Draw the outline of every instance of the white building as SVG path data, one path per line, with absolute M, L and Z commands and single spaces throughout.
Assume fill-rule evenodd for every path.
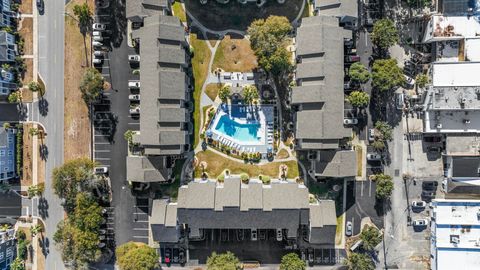
M 480 263 L 480 200 L 439 200 L 433 200 L 433 207 L 431 227 L 431 270 L 464 270 L 479 269 Z

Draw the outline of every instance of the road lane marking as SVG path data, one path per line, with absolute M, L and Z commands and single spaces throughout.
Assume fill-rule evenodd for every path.
M 146 236 L 133 236 L 133 238 L 138 238 L 147 239 L 150 237 Z

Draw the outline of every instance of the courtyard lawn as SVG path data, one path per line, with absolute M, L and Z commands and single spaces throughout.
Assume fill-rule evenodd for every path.
M 193 145 L 195 148 L 199 141 L 200 120 L 200 99 L 202 88 L 208 74 L 208 66 L 211 56 L 211 52 L 207 45 L 205 41 L 197 38 L 197 34 L 192 33 L 190 36 L 190 43 L 194 51 L 194 55 L 191 61 L 192 62 L 194 81 L 194 122 L 194 143 Z
M 362 176 L 362 171 L 363 169 L 362 164 L 363 160 L 362 147 L 357 145 L 358 146 L 355 146 L 356 155 L 357 163 L 357 176 Z
M 247 164 L 226 158 L 210 150 L 197 153 L 196 155 L 199 165 L 204 160 L 207 164 L 206 172 L 210 179 L 216 179 L 225 169 L 229 169 L 232 174 L 236 174 L 247 173 L 252 178 L 257 178 L 260 174 L 269 176 L 276 179 L 279 175 L 279 165 L 284 164 L 288 166 L 287 178 L 292 179 L 299 176 L 299 169 L 296 161 L 280 162 L 273 162 L 263 165 L 251 164 Z M 195 168 L 195 177 L 197 178 L 201 177 L 202 170 Z
M 247 39 L 237 35 L 233 36 L 227 35 L 221 42 L 218 48 L 214 57 L 214 61 L 212 67 L 212 71 L 218 68 L 231 72 L 246 72 L 251 71 L 257 66 L 257 62 L 256 57 L 250 46 L 250 41 Z
M 205 92 L 208 97 L 213 101 L 215 100 L 218 95 L 219 91 L 223 86 L 223 84 L 219 83 L 213 83 L 206 85 L 206 87 Z
M 186 14 L 181 4 L 181 2 L 175 1 L 173 5 L 172 6 L 173 12 L 175 16 L 179 18 L 181 22 L 186 22 Z
M 336 245 L 340 245 L 342 241 L 343 235 L 343 227 L 345 214 L 341 214 L 343 215 L 337 217 L 336 222 L 337 220 L 335 239 L 335 243 Z
M 303 0 L 287 0 L 284 4 L 280 4 L 276 1 L 268 1 L 260 8 L 254 3 L 241 4 L 237 1 L 231 1 L 226 4 L 221 4 L 214 1 L 209 1 L 203 5 L 197 0 L 185 0 L 185 8 L 203 25 L 212 30 L 220 31 L 229 29 L 246 30 L 253 20 L 270 17 L 270 15 L 285 16 L 292 22 L 300 12 L 303 4 Z
M 209 106 L 205 106 L 202 108 L 203 114 L 203 123 L 204 127 L 206 126 L 206 122 L 208 118 L 207 114 L 207 110 L 208 110 L 213 106 L 211 105 L 207 105 Z

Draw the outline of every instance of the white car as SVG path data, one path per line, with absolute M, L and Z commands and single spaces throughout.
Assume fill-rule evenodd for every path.
M 98 41 L 95 41 L 95 39 L 92 43 L 93 46 L 95 47 L 99 47 L 103 46 L 103 43 L 102 43 Z
M 282 229 L 278 228 L 276 230 L 276 239 L 277 241 L 281 241 L 283 240 L 283 236 Z
M 108 8 L 110 4 L 110 1 L 108 0 L 96 0 L 96 4 L 98 8 Z
M 129 100 L 132 101 L 140 101 L 140 95 L 138 94 L 132 94 L 130 95 L 129 96 Z
M 129 113 L 133 115 L 135 114 L 139 114 L 140 112 L 140 106 L 135 106 L 137 107 L 131 107 L 129 111 Z
M 405 79 L 406 86 L 409 88 L 410 88 L 414 87 L 415 83 L 415 80 L 412 78 L 406 75 L 404 75 Z
M 102 36 L 102 33 L 99 31 L 93 31 L 92 34 L 92 36 Z
M 381 160 L 381 155 L 376 153 L 368 153 L 366 156 L 367 160 L 372 161 L 376 161 Z
M 92 61 L 93 64 L 97 65 L 102 63 L 102 59 L 97 58 L 93 58 Z
M 368 138 L 369 142 L 373 142 L 375 139 L 375 130 L 373 129 L 369 129 L 368 132 Z
M 139 89 L 140 87 L 140 81 L 136 80 L 134 81 L 129 81 L 128 84 L 129 89 Z
M 425 208 L 426 206 L 426 202 L 424 201 L 413 201 L 412 203 L 412 207 L 415 208 Z
M 413 226 L 417 226 L 421 227 L 428 226 L 429 221 L 426 219 L 418 219 L 413 221 Z
M 257 233 L 257 229 L 251 229 L 251 240 L 253 241 L 257 241 L 258 237 Z
M 103 41 L 103 37 L 101 36 L 93 36 L 92 40 L 93 39 L 95 41 Z
M 354 118 L 345 118 L 344 120 L 344 124 L 347 125 L 354 125 L 358 124 L 358 119 Z
M 105 55 L 105 52 L 103 51 L 95 51 L 94 50 L 93 55 L 97 57 L 101 57 Z
M 95 23 L 93 24 L 92 25 L 92 29 L 95 31 L 105 31 L 106 29 L 106 25 L 104 24 L 99 23 Z
M 345 234 L 347 236 L 352 236 L 353 232 L 353 225 L 351 221 L 347 221 L 346 223 L 346 227 Z
M 103 167 L 95 167 L 94 170 L 95 174 L 104 174 L 108 173 L 108 168 L 105 166 L 101 166 Z
M 129 55 L 128 58 L 129 62 L 136 63 L 138 63 L 140 60 L 140 55 Z

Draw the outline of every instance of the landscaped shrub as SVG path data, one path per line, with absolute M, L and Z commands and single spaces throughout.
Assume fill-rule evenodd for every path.
M 225 178 L 225 176 L 223 172 L 222 174 L 221 174 L 217 177 L 217 181 L 223 183 Z
M 249 178 L 248 174 L 244 173 L 243 172 L 240 176 L 240 178 L 242 182 L 242 183 L 247 184 L 249 183 Z
M 261 180 L 263 184 L 268 185 L 271 183 L 271 179 L 270 176 L 264 175 L 259 175 L 259 179 Z

